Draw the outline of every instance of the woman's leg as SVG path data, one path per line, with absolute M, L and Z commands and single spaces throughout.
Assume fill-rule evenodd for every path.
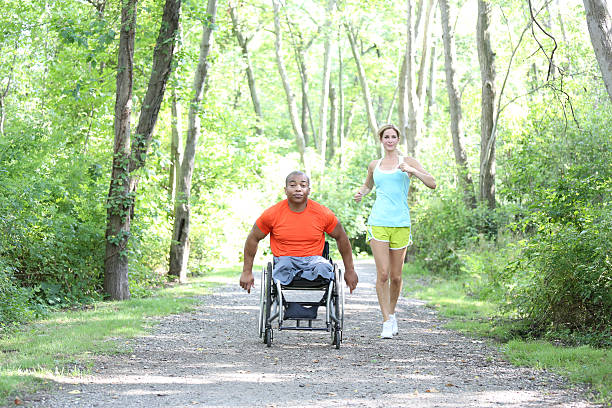
M 371 239 L 370 244 L 375 261 L 377 271 L 376 288 L 379 304 L 383 317 L 383 321 L 387 321 L 389 319 L 390 309 L 390 292 L 389 279 L 390 257 L 389 243 Z
M 389 258 L 390 260 L 390 284 L 389 307 L 389 314 L 395 314 L 395 309 L 399 295 L 400 295 L 402 286 L 402 270 L 407 249 L 407 246 L 406 248 L 394 250 L 389 250 L 390 254 Z

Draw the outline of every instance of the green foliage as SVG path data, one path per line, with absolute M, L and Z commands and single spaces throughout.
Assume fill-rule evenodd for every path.
M 461 191 L 444 189 L 435 195 L 416 203 L 411 207 L 413 244 L 409 253 L 416 258 L 425 261 L 428 271 L 445 276 L 458 275 L 463 265 L 459 252 L 464 248 L 477 236 L 482 225 L 488 224 L 489 212 L 483 208 L 472 210 L 463 203 Z
M 593 218 L 591 223 L 578 228 L 570 223 L 562 224 L 546 222 L 540 224 L 537 232 L 523 243 L 523 257 L 508 268 L 507 280 L 509 288 L 508 299 L 520 315 L 526 317 L 538 331 L 566 329 L 581 332 L 595 330 L 605 334 L 609 340 L 612 329 L 609 318 L 612 314 L 612 261 L 610 257 L 610 242 L 612 242 L 612 211 L 608 208 L 597 211 L 588 211 L 585 215 Z
M 508 264 L 512 262 L 519 256 L 520 252 L 513 243 L 515 236 L 505 232 L 499 234 L 495 240 L 491 240 L 482 235 L 473 238 L 472 242 L 463 249 L 459 250 L 459 256 L 461 263 L 461 276 L 465 278 L 464 289 L 467 294 L 475 299 L 486 300 L 497 302 L 504 297 L 506 290 L 504 279 Z
M 504 284 L 507 289 L 507 310 L 513 311 L 530 322 L 532 334 L 553 337 L 567 337 L 567 333 L 574 333 L 577 339 L 597 345 L 608 345 L 612 327 L 608 318 L 612 313 L 612 262 L 610 258 L 612 237 L 612 141 L 603 123 L 609 122 L 612 113 L 608 111 L 590 113 L 586 128 L 564 127 L 551 116 L 535 117 L 531 123 L 532 131 L 517 140 L 514 145 L 515 155 L 507 159 L 505 187 L 501 189 L 503 195 L 515 205 L 516 228 L 525 236 L 520 242 L 521 256 L 509 266 L 504 274 Z
M 25 288 L 21 287 L 19 283 L 13 276 L 13 270 L 0 259 L 0 334 L 15 324 L 25 322 L 31 319 L 36 314 L 30 302 L 32 293 Z
M 2 166 L 0 173 L 0 227 L 2 234 L 0 241 L 0 256 L 5 265 L 10 265 L 12 274 L 21 284 L 31 288 L 31 294 L 48 305 L 61 306 L 98 297 L 103 255 L 103 232 L 104 212 L 96 182 L 87 170 L 88 164 L 78 159 L 70 163 L 57 161 L 70 150 L 58 148 L 53 137 L 40 132 L 32 134 L 30 141 L 18 135 L 7 135 L 0 147 L 0 162 Z M 22 143 L 16 144 L 15 139 L 20 139 Z

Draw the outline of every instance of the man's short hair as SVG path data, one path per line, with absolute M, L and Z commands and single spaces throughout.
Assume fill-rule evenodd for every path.
M 308 182 L 308 185 L 310 185 L 310 180 L 307 174 L 301 171 L 295 170 L 297 171 L 292 171 L 291 174 L 290 172 L 286 178 L 286 181 L 285 186 L 288 186 L 289 181 L 292 176 L 300 175 L 301 176 L 305 176 Z

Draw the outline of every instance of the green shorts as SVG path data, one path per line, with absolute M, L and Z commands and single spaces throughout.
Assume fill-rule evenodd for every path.
M 388 248 L 396 250 L 405 248 L 412 244 L 411 230 L 410 226 L 406 227 L 395 227 L 373 226 L 367 226 L 367 240 L 368 242 L 373 239 L 378 241 L 390 243 Z

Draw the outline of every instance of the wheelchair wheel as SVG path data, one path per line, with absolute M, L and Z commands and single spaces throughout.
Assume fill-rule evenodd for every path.
M 265 301 L 266 299 L 265 292 L 266 270 L 267 269 L 263 267 L 260 280 L 260 301 L 259 305 L 258 326 L 258 332 L 260 339 L 264 335 L 265 329 L 264 321 L 265 315 Z
M 336 349 L 340 349 L 341 342 L 342 338 L 342 332 L 340 329 L 336 328 L 333 332 L 333 339 L 332 343 L 335 347 Z
M 266 347 L 271 347 L 273 335 L 273 331 L 272 328 L 267 328 L 264 335 L 264 343 L 268 346 Z
M 339 322 L 339 329 L 341 330 L 343 329 L 344 313 L 344 284 L 343 271 L 335 265 L 335 293 L 336 297 L 335 308 L 336 317 L 338 318 Z
M 264 319 L 264 327 L 265 331 L 264 338 L 264 344 L 265 342 L 269 348 L 271 346 L 272 338 L 272 332 L 271 323 L 269 322 L 271 309 L 272 297 L 272 264 L 270 261 L 267 265 L 265 277 L 265 296 Z

